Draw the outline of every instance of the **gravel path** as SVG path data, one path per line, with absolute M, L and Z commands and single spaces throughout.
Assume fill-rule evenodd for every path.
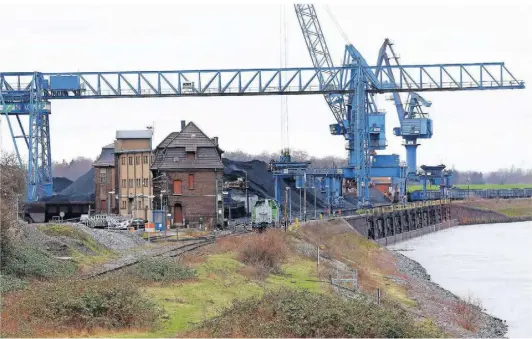
M 121 252 L 129 250 L 136 247 L 141 246 L 147 243 L 137 235 L 131 233 L 127 231 L 114 231 L 103 229 L 97 229 L 88 227 L 82 224 L 68 224 L 89 234 L 95 241 L 107 248 L 114 251 Z
M 408 290 L 409 297 L 416 301 L 423 314 L 433 318 L 438 325 L 453 336 L 458 337 L 467 337 L 490 338 L 504 337 L 507 331 L 508 327 L 505 322 L 484 312 L 484 310 L 478 310 L 477 332 L 473 333 L 461 327 L 456 324 L 454 307 L 453 306 L 459 299 L 457 296 L 446 290 L 430 280 L 430 276 L 420 264 L 413 260 L 393 250 L 394 256 L 398 259 L 396 264 L 399 271 L 408 277 L 410 287 Z

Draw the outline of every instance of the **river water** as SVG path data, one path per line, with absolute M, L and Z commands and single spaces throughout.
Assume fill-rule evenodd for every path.
M 506 321 L 509 327 L 508 336 L 514 338 L 532 337 L 532 222 L 526 222 L 477 225 L 456 227 L 433 233 L 388 247 L 397 250 L 406 250 L 400 252 L 421 264 L 431 276 L 432 280 L 444 288 L 461 297 L 472 296 L 481 300 L 483 306 L 489 313 Z

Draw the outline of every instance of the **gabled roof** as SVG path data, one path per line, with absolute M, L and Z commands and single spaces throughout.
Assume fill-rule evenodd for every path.
M 114 166 L 114 144 L 110 144 L 103 147 L 101 153 L 98 158 L 93 164 L 93 166 L 98 167 L 105 167 Z
M 217 145 L 200 129 L 193 122 L 189 122 L 181 132 L 172 132 L 161 142 L 157 148 L 172 147 L 185 147 L 189 146 L 204 147 L 217 147 Z
M 151 168 L 156 169 L 223 169 L 223 164 L 221 160 L 221 155 L 223 152 L 214 141 L 207 136 L 203 131 L 192 122 L 190 122 L 179 132 L 172 132 L 158 145 L 155 151 L 155 158 Z M 188 159 L 185 152 L 196 152 L 195 159 Z

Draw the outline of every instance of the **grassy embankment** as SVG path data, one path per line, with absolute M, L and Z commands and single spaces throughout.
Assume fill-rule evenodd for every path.
M 497 212 L 505 215 L 511 218 L 527 218 L 525 219 L 532 218 L 532 199 L 477 199 L 473 200 L 467 201 L 462 201 L 454 202 L 457 204 Z
M 38 230 L 49 236 L 56 237 L 64 237 L 79 242 L 79 246 L 69 246 L 68 251 L 74 262 L 78 264 L 80 268 L 89 267 L 96 264 L 102 263 L 116 257 L 117 254 L 107 249 L 99 244 L 88 234 L 72 226 L 68 225 L 54 224 L 56 225 L 42 225 L 38 227 Z
M 29 288 L 6 296 L 2 310 L 3 329 L 2 336 L 66 336 L 165 337 L 178 335 L 187 336 L 285 336 L 327 336 L 434 337 L 442 334 L 430 320 L 418 322 L 402 309 L 415 307 L 416 303 L 408 298 L 405 288 L 390 277 L 402 277 L 395 269 L 393 255 L 353 232 L 339 220 L 328 223 L 318 222 L 289 235 L 275 230 L 264 234 L 222 239 L 198 253 L 188 255 L 179 261 L 147 262 L 108 278 L 79 282 L 72 278 L 70 283 L 62 283 L 52 277 L 44 281 L 32 281 Z M 334 295 L 327 281 L 328 276 L 335 274 L 331 259 L 339 260 L 351 267 L 358 269 L 360 289 L 372 296 L 378 286 L 382 290 L 383 298 L 381 306 L 376 306 L 369 297 L 346 302 Z M 317 272 L 314 249 L 317 244 L 324 245 L 323 254 L 331 260 L 324 259 Z M 111 317 L 120 321 L 112 322 L 103 321 Z M 262 326 L 249 327 L 253 322 Z
M 481 184 L 479 185 L 469 185 L 469 189 L 503 189 L 522 188 L 532 188 L 532 184 Z M 424 186 L 420 185 L 408 185 L 408 191 L 411 192 L 418 190 L 422 190 Z M 437 185 L 433 185 L 431 186 L 427 186 L 427 190 L 438 190 L 441 188 Z M 461 184 L 459 185 L 453 185 L 453 187 L 464 189 L 468 189 L 468 184 L 463 185 Z

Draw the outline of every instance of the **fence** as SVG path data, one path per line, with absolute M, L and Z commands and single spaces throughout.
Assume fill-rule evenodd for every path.
M 343 270 L 341 271 L 337 266 L 336 277 L 331 279 L 330 284 L 332 285 L 334 290 L 337 294 L 342 295 L 349 298 L 355 298 L 358 290 L 358 275 L 357 270 Z

